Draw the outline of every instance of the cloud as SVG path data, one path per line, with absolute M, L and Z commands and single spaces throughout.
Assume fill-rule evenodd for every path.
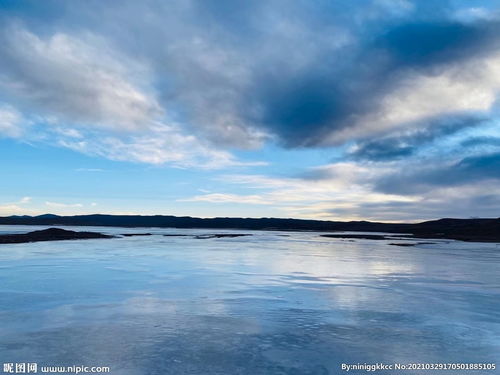
M 32 200 L 32 198 L 30 197 L 24 197 L 18 202 L 21 204 L 26 204 L 31 202 Z
M 274 205 L 291 213 L 321 217 L 351 213 L 357 217 L 365 210 L 375 217 L 377 206 L 383 212 L 396 214 L 399 206 L 414 210 L 419 201 L 422 215 L 432 211 L 433 202 L 444 201 L 440 194 L 448 188 L 469 195 L 470 203 L 488 201 L 476 188 L 478 183 L 489 184 L 499 179 L 494 169 L 498 162 L 498 94 L 500 90 L 500 14 L 493 6 L 482 8 L 451 1 L 430 2 L 403 0 L 291 2 L 282 0 L 230 1 L 172 0 L 167 3 L 157 0 L 110 2 L 92 0 L 65 5 L 56 0 L 41 13 L 24 7 L 0 11 L 0 103 L 0 135 L 53 145 L 112 160 L 187 168 L 261 167 L 265 162 L 239 160 L 240 150 L 270 149 L 277 145 L 289 149 L 317 148 L 328 158 L 334 153 L 335 161 L 299 172 L 308 160 L 300 160 L 293 175 L 285 175 L 293 163 L 284 159 L 278 177 L 257 172 L 222 176 L 218 181 L 236 189 L 211 191 L 185 199 L 198 202 Z
M 32 202 L 32 198 L 27 196 L 22 198 L 15 202 L 11 202 L 2 204 L 0 204 L 0 215 L 7 215 L 24 214 L 35 213 L 28 205 Z
M 442 123 L 431 123 L 424 126 L 411 128 L 398 132 L 393 132 L 388 135 L 379 137 L 375 137 L 362 141 L 356 143 L 348 149 L 348 157 L 357 160 L 385 161 L 406 159 L 420 152 L 428 152 L 428 147 L 435 144 L 467 132 L 472 128 L 477 132 L 480 127 L 485 121 L 481 118 L 471 116 L 458 119 L 447 119 Z M 467 147 L 467 142 L 463 141 L 460 148 Z M 451 148 L 448 148 L 447 153 L 453 152 Z
M 102 156 L 110 159 L 157 164 L 169 163 L 175 166 L 196 166 L 214 168 L 247 164 L 238 161 L 228 151 L 218 150 L 202 139 L 186 133 L 182 125 L 169 120 L 166 109 L 160 107 L 150 81 L 147 65 L 121 54 L 102 38 L 88 32 L 81 35 L 72 35 L 60 32 L 41 38 L 20 25 L 4 27 L 0 34 L 5 46 L 0 53 L 0 89 L 9 95 L 11 101 L 27 113 L 24 118 L 20 111 L 11 105 L 0 108 L 0 129 L 5 136 L 16 137 L 22 136 L 33 141 L 46 142 L 89 154 Z M 37 122 L 38 132 L 30 134 L 22 134 L 22 126 L 29 122 Z
M 221 203 L 254 204 L 264 204 L 264 205 L 274 203 L 269 201 L 258 195 L 246 195 L 228 194 L 215 193 L 209 194 L 195 196 L 191 198 L 177 200 L 183 202 L 200 202 Z
M 88 32 L 79 36 L 58 32 L 43 38 L 36 35 L 20 25 L 11 25 L 3 28 L 0 38 L 3 46 L 0 55 L 2 77 L 0 84 L 4 91 L 15 97 L 20 107 L 27 107 L 36 110 L 38 114 L 48 117 L 54 116 L 61 121 L 103 127 L 123 131 L 137 130 L 149 126 L 154 118 L 161 114 L 161 110 L 155 100 L 147 81 L 147 68 L 113 50 L 102 38 Z
M 9 105 L 0 105 L 0 137 L 7 137 L 18 138 L 22 136 L 24 132 L 24 127 L 26 124 L 22 116 L 16 109 Z
M 377 34 L 373 41 L 346 46 L 336 51 L 325 51 L 304 69 L 288 73 L 286 68 L 264 75 L 256 85 L 252 99 L 261 107 L 259 120 L 281 137 L 282 141 L 290 147 L 305 146 L 323 146 L 341 144 L 350 140 L 363 139 L 412 126 L 421 126 L 422 122 L 437 122 L 448 117 L 481 114 L 488 114 L 494 105 L 500 84 L 498 68 L 499 54 L 497 32 L 498 22 L 486 22 L 479 24 L 460 24 L 455 21 L 425 22 L 405 22 Z M 341 63 L 337 55 L 343 58 Z
M 365 1 L 362 6 L 351 2 L 286 3 L 280 0 L 247 2 L 171 1 L 168 6 L 159 1 L 125 2 L 119 8 L 110 3 L 88 2 L 64 8 L 63 16 L 43 28 L 29 17 L 7 23 L 1 34 L 4 47 L 1 52 L 2 89 L 13 97 L 15 107 L 35 112 L 49 122 L 54 120 L 59 129 L 68 128 L 66 137 L 87 138 L 81 127 L 121 133 L 113 143 L 126 144 L 139 151 L 144 148 L 144 138 L 150 144 L 161 136 L 167 137 L 154 150 L 152 158 L 135 152 L 129 158 L 141 162 L 178 160 L 179 150 L 167 138 L 194 137 L 195 141 L 185 139 L 181 143 L 200 149 L 200 158 L 206 158 L 206 149 L 259 148 L 264 142 L 277 142 L 288 147 L 333 147 L 353 140 L 365 140 L 431 122 L 437 127 L 446 122 L 442 118 L 470 116 L 478 113 L 487 117 L 494 105 L 497 91 L 500 88 L 498 21 L 495 17 L 478 17 L 464 22 L 448 1 L 430 5 L 409 1 Z M 59 143 L 79 150 L 75 141 Z M 125 140 L 124 132 L 137 132 Z M 61 127 L 61 122 L 76 125 Z M 101 137 L 90 139 L 98 144 Z M 106 142 L 97 148 L 106 148 Z
M 348 128 L 329 137 L 330 141 L 334 142 L 366 137 L 385 133 L 405 127 L 413 126 L 422 127 L 422 122 L 438 126 L 440 122 L 447 124 L 443 119 L 449 118 L 461 121 L 475 115 L 479 117 L 489 116 L 496 101 L 496 95 L 500 87 L 500 71 L 498 67 L 500 60 L 500 55 L 494 55 L 481 61 L 475 60 L 455 66 L 448 67 L 443 71 L 434 75 L 411 74 L 400 81 L 398 88 L 388 93 L 380 101 L 378 110 L 361 117 Z
M 480 153 L 454 160 L 450 159 L 439 162 L 434 155 L 425 161 L 418 157 L 394 161 L 340 162 L 310 168 L 305 172 L 287 177 L 277 177 L 262 175 L 223 175 L 216 178 L 224 184 L 226 191 L 210 192 L 182 200 L 185 201 L 258 205 L 266 205 L 281 213 L 281 216 L 335 220 L 417 221 L 441 217 L 464 217 L 464 213 L 473 216 L 496 216 L 499 200 L 496 187 L 500 181 L 500 154 L 496 152 L 487 154 Z M 235 188 L 242 193 L 236 194 L 230 192 Z
M 483 183 L 489 180 L 495 181 L 500 181 L 500 153 L 489 154 L 467 157 L 455 162 L 451 162 L 434 165 L 424 165 L 420 166 L 416 165 L 379 178 L 375 184 L 375 189 L 381 192 L 406 195 L 407 194 L 412 195 L 424 192 L 441 187 L 450 187 L 463 185 Z
M 258 161 L 252 162 L 239 161 L 229 152 L 211 147 L 200 142 L 196 137 L 180 134 L 172 127 L 161 125 L 151 131 L 143 134 L 124 137 L 118 137 L 104 133 L 91 133 L 84 139 L 74 139 L 62 137 L 58 139 L 58 144 L 62 146 L 85 154 L 101 156 L 113 160 L 138 162 L 157 165 L 166 164 L 183 168 L 192 167 L 212 169 L 235 166 L 242 166 L 263 165 L 268 163 Z
M 11 215 L 22 214 L 26 214 L 26 212 L 25 208 L 18 205 L 12 204 L 3 204 L 5 205 L 0 205 L 0 215 Z
M 45 204 L 47 207 L 56 208 L 79 208 L 83 207 L 83 204 L 79 203 L 70 204 L 55 202 L 46 201 Z
M 493 22 L 462 23 L 449 18 L 444 20 L 416 21 L 410 21 L 402 23 L 390 28 L 375 40 L 374 47 L 389 55 L 394 65 L 414 67 L 426 70 L 437 65 L 464 60 L 468 60 L 479 53 L 483 54 L 493 48 L 498 48 L 498 40 L 495 34 L 498 29 L 498 24 Z
M 74 170 L 78 172 L 104 172 L 105 170 L 98 168 L 78 168 Z
M 370 203 L 360 202 L 356 205 L 348 207 L 341 207 L 334 205 L 323 207 L 323 217 L 332 217 L 353 216 L 367 220 L 402 221 L 421 221 L 434 219 L 440 217 L 452 217 L 456 218 L 473 217 L 498 217 L 498 208 L 500 204 L 500 199 L 498 195 L 485 193 L 485 186 L 489 189 L 495 189 L 496 184 L 481 185 L 483 186 L 452 188 L 429 192 L 419 199 L 414 201 L 390 201 Z
M 484 7 L 466 7 L 458 9 L 454 12 L 453 11 L 452 17 L 460 22 L 466 22 L 464 23 L 472 22 L 476 22 L 479 20 L 493 20 L 498 19 L 499 14 L 498 10 L 494 10 L 488 9 Z
M 412 201 L 416 198 L 370 191 L 372 187 L 367 183 L 371 174 L 377 174 L 379 171 L 368 168 L 352 163 L 338 163 L 310 169 L 310 175 L 289 177 L 273 177 L 261 175 L 224 175 L 217 177 L 229 190 L 235 187 L 248 193 L 237 194 L 226 192 L 208 193 L 182 199 L 180 201 L 258 205 L 266 205 L 278 210 L 282 216 L 292 216 L 306 218 L 324 218 L 340 220 L 359 219 L 356 215 L 335 216 L 328 210 L 333 207 L 351 208 L 354 212 L 358 204 L 370 202 Z M 318 174 L 321 178 L 316 178 L 313 174 Z

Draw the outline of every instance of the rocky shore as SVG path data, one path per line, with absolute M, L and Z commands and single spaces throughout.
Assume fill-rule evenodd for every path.
M 0 244 L 6 244 L 23 243 L 47 241 L 74 240 L 79 239 L 100 239 L 113 238 L 115 237 L 96 232 L 80 232 L 55 228 L 50 228 L 48 229 L 19 234 L 12 234 L 0 235 Z
M 500 242 L 500 218 L 482 218 L 460 219 L 447 218 L 416 223 L 388 223 L 361 221 L 351 221 L 347 222 L 272 218 L 230 218 L 226 217 L 210 218 L 182 217 L 157 215 L 153 216 L 127 215 L 93 215 L 61 216 L 47 214 L 36 216 L 18 216 L 0 217 L 0 225 L 30 225 L 99 226 L 135 228 L 169 228 L 202 229 L 218 230 L 223 229 L 258 230 L 303 231 L 315 231 L 334 234 L 341 232 L 381 232 L 396 234 L 402 236 L 410 234 L 412 238 L 452 239 L 464 241 L 483 242 Z M 124 236 L 138 235 L 136 232 Z M 378 239 L 375 237 L 369 239 Z

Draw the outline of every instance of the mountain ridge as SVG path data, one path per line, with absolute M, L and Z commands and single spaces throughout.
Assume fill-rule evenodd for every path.
M 34 216 L 14 216 L 0 217 L 0 225 L 53 225 L 76 226 L 154 227 L 165 228 L 234 229 L 259 230 L 322 231 L 388 232 L 393 233 L 408 233 L 420 238 L 445 238 L 471 241 L 500 242 L 500 218 L 475 218 L 467 219 L 445 218 L 415 223 L 392 223 L 361 221 L 334 221 L 282 218 L 244 218 L 230 217 L 200 218 L 188 216 L 158 215 L 114 215 L 100 214 L 65 216 L 49 214 Z

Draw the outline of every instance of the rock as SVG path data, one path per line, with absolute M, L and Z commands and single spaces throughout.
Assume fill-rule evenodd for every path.
M 244 236 L 250 236 L 253 234 L 244 234 L 222 233 L 216 233 L 214 234 L 202 234 L 198 235 L 180 234 L 165 234 L 162 236 L 171 237 L 189 237 L 197 239 L 202 239 L 223 238 L 232 238 Z
M 436 242 L 416 242 L 412 243 L 389 243 L 389 245 L 397 246 L 408 247 L 419 245 L 436 244 Z
M 48 228 L 50 229 L 41 230 L 20 234 L 14 234 L 0 235 L 0 244 L 22 243 L 46 241 L 72 240 L 81 239 L 95 239 L 114 238 L 114 236 L 107 235 L 95 232 L 80 232 L 55 228 Z
M 251 236 L 251 234 L 206 234 L 202 235 L 197 235 L 193 238 L 199 239 L 203 239 L 220 238 L 232 238 L 246 236 Z
M 363 239 L 378 240 L 382 240 L 391 239 L 384 235 L 359 234 L 326 234 L 324 235 L 319 235 L 322 237 L 332 238 L 347 239 Z

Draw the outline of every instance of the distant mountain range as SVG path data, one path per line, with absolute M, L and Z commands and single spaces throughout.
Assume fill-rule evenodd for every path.
M 131 215 L 105 215 L 97 214 L 93 215 L 61 216 L 49 214 L 35 216 L 18 216 L 0 217 L 0 225 L 98 226 L 135 227 L 189 228 L 224 229 L 266 230 L 317 231 L 327 232 L 344 231 L 407 233 L 419 238 L 446 238 L 467 241 L 500 242 L 500 218 L 489 218 L 455 219 L 448 218 L 418 223 L 386 223 L 362 221 L 351 221 L 347 222 L 272 218 L 203 218 L 168 216 L 157 215 L 153 216 Z

